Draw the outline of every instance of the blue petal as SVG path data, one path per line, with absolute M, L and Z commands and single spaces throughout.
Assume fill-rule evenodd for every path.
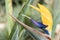
M 30 19 L 36 26 L 42 29 L 47 27 L 47 26 L 40 22 L 38 22 L 34 20 Z
M 42 27 L 40 28 L 46 28 L 47 26 L 48 25 L 44 25 L 44 24 L 40 22 L 36 22 Z
M 43 29 L 45 33 L 49 35 L 49 33 L 47 29 Z

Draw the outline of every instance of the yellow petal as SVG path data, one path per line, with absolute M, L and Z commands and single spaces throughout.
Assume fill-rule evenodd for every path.
M 51 32 L 53 23 L 52 18 L 52 16 L 50 12 L 45 6 L 38 4 L 40 11 L 43 24 L 44 24 L 48 25 L 47 29 L 49 29 L 47 30 Z
M 38 11 L 40 11 L 40 9 L 36 7 L 35 7 L 32 5 L 29 6 Z

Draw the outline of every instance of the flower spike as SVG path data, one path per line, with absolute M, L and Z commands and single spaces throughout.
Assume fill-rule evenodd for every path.
M 28 18 L 32 23 L 41 29 L 47 34 L 49 34 L 48 30 L 46 29 L 44 29 L 48 26 L 43 24 L 44 23 L 38 22 L 27 16 L 23 14 L 21 15 L 24 16 Z
M 53 21 L 52 16 L 49 10 L 44 6 L 38 3 L 38 7 L 40 8 L 34 7 L 33 5 L 29 6 L 41 13 L 41 17 L 43 24 L 48 25 L 47 29 L 50 33 L 51 32 L 53 23 L 52 19 Z

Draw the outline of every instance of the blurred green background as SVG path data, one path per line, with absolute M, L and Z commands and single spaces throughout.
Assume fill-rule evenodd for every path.
M 4 24 L 4 28 L 1 29 L 0 27 L 0 40 L 47 40 L 41 36 L 39 36 L 35 34 L 36 35 L 32 35 L 35 33 L 32 33 L 27 30 L 22 26 L 18 23 L 13 20 L 15 19 L 11 19 L 13 18 L 9 15 L 11 13 L 22 22 L 29 26 L 30 26 L 35 29 L 41 31 L 38 27 L 37 27 L 30 21 L 28 21 L 30 20 L 20 15 L 23 14 L 28 15 L 30 17 L 39 22 L 41 22 L 41 20 L 39 12 L 29 7 L 29 5 L 33 5 L 37 7 L 37 3 L 39 3 L 47 7 L 50 11 L 52 15 L 53 19 L 53 26 L 51 34 L 52 40 L 55 40 L 56 35 L 55 31 L 56 29 L 56 25 L 59 24 L 60 24 L 60 0 L 0 0 L 0 24 Z M 57 37 L 59 37 L 58 40 L 59 40 L 60 36 Z M 59 31 L 58 30 L 58 32 L 59 32 Z M 29 33 L 30 33 L 30 34 L 29 35 Z M 60 35 L 60 34 L 59 33 L 59 35 Z M 32 36 L 33 36 L 33 37 L 32 38 Z

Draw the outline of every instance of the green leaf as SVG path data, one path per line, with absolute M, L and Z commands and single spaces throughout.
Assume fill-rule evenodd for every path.
M 13 35 L 11 40 L 18 40 L 19 36 L 18 38 L 19 30 L 18 25 Z
M 55 37 L 55 33 L 56 25 L 60 22 L 57 20 L 60 20 L 59 16 L 60 14 L 60 0 L 54 0 L 52 12 L 53 14 L 53 26 L 52 31 L 52 35 L 51 35 L 53 39 Z
M 10 34 L 12 26 L 13 26 L 14 22 L 10 16 L 10 13 L 11 15 L 13 11 L 12 10 L 12 0 L 5 0 L 5 2 L 6 6 L 5 4 L 6 9 L 6 13 L 7 25 L 6 24 L 9 34 Z
M 22 17 L 21 15 L 22 13 L 26 14 L 24 12 L 26 8 L 25 6 L 27 6 L 27 4 L 28 4 L 30 0 L 28 0 L 24 3 L 23 4 L 19 13 L 17 18 L 22 21 L 24 21 L 24 18 L 26 17 Z M 17 26 L 19 26 L 20 30 L 20 33 L 23 28 L 22 29 L 21 25 L 17 24 L 17 23 L 16 21 L 11 31 L 11 33 L 9 39 L 11 39 L 13 34 L 14 34 L 15 31 Z

